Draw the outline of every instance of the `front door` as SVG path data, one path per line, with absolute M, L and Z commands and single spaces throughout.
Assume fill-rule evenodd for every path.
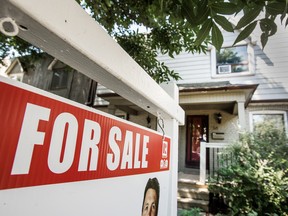
M 199 169 L 200 159 L 200 142 L 203 141 L 208 142 L 208 120 L 208 115 L 189 115 L 187 117 L 186 148 L 186 166 L 191 168 L 195 168 Z

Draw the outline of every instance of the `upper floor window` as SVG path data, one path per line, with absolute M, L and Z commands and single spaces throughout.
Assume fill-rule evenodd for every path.
M 272 127 L 276 129 L 283 130 L 287 133 L 287 115 L 285 111 L 256 111 L 250 113 L 250 127 L 251 131 L 256 131 L 260 129 L 264 123 L 270 127 Z
M 254 74 L 254 63 L 253 59 L 254 57 L 253 52 L 253 48 L 249 45 L 240 45 L 242 46 L 229 47 L 225 47 L 220 49 L 220 51 L 216 51 L 214 47 L 211 51 L 211 56 L 212 76 L 213 78 L 222 77 L 241 76 L 250 75 Z
M 63 89 L 68 87 L 68 78 L 69 72 L 66 70 L 64 69 L 58 70 L 59 69 L 55 70 L 54 69 L 53 73 L 51 85 L 51 90 Z
M 231 73 L 239 73 L 249 71 L 248 59 L 247 46 L 243 46 L 224 48 L 220 49 L 220 52 L 216 51 L 216 73 L 218 74 Z

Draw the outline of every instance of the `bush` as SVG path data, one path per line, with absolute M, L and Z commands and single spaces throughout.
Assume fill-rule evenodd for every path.
M 193 208 L 189 210 L 181 210 L 180 212 L 180 216 L 200 216 L 201 210 L 200 208 Z
M 242 135 L 239 141 L 227 149 L 222 153 L 225 158 L 229 157 L 231 161 L 227 165 L 220 168 L 216 179 L 211 179 L 209 183 L 209 190 L 214 193 L 219 194 L 223 197 L 226 203 L 229 207 L 232 215 L 288 215 L 288 152 L 287 139 L 285 134 L 282 130 L 274 129 L 269 124 L 258 125 L 256 132 L 248 134 Z

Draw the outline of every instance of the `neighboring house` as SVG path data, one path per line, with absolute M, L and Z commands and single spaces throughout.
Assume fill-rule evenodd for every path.
M 47 91 L 83 104 L 88 103 L 91 96 L 91 89 L 93 84 L 91 80 L 87 77 L 77 71 L 72 69 L 61 62 L 57 60 L 45 53 L 42 53 L 40 58 L 31 66 L 27 65 L 27 61 L 25 57 L 16 58 L 12 60 L 10 65 L 6 69 L 5 73 L 7 77 L 11 78 L 30 85 Z
M 7 76 L 5 72 L 7 68 L 8 67 L 6 66 L 11 64 L 11 60 L 8 58 L 4 58 L 6 59 L 2 59 L 2 65 L 0 62 L 0 76 L 8 77 Z

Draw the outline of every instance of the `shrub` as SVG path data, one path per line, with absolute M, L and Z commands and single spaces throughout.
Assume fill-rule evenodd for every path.
M 258 125 L 256 132 L 242 135 L 239 141 L 228 148 L 222 153 L 225 158 L 229 157 L 231 162 L 227 165 L 220 168 L 216 179 L 211 179 L 209 183 L 209 191 L 220 194 L 224 199 L 229 208 L 232 215 L 288 215 L 288 152 L 287 139 L 283 130 L 274 129 L 271 125 L 267 124 Z
M 180 212 L 180 216 L 200 216 L 201 210 L 200 208 L 193 208 L 189 210 L 181 210 Z

